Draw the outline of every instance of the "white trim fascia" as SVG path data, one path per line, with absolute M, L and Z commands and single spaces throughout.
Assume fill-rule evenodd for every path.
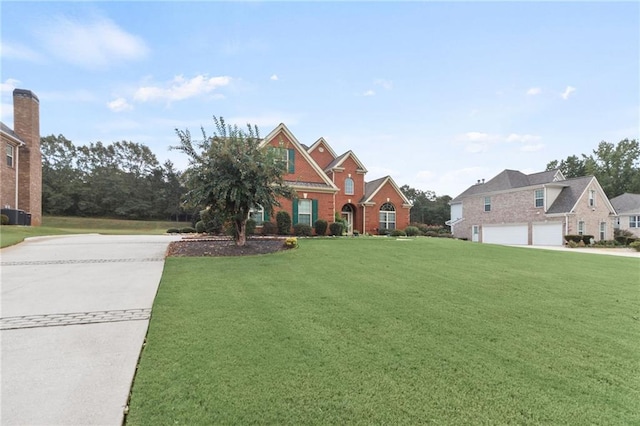
M 315 193 L 319 192 L 326 193 L 335 193 L 339 191 L 339 189 L 335 188 L 329 188 L 311 187 L 287 183 L 287 187 L 288 186 L 296 191 L 310 193 Z
M 387 182 L 390 182 L 396 191 L 401 197 L 404 202 L 403 204 L 412 206 L 412 204 L 406 197 L 399 188 L 391 176 L 386 176 L 382 182 L 378 186 L 375 190 L 364 202 L 371 202 L 371 200 Z
M 367 169 L 357 157 L 353 151 L 349 150 L 344 154 L 343 155 L 342 159 L 334 166 L 330 169 L 338 169 L 342 168 L 340 167 L 348 157 L 352 157 L 354 161 L 355 161 L 359 168 L 358 171 L 362 171 L 363 173 L 367 173 Z M 341 169 L 344 170 L 344 168 Z
M 7 138 L 11 141 L 16 143 L 19 147 L 25 146 L 26 144 L 25 142 L 4 131 L 0 131 L 0 132 L 3 136 Z
M 306 150 L 302 147 L 300 143 L 284 124 L 282 122 L 266 136 L 260 144 L 260 148 L 269 144 L 272 140 L 280 131 L 284 132 L 290 141 L 294 144 L 296 148 L 323 180 L 329 186 L 336 191 L 340 190 L 319 166 Z
M 325 146 L 334 159 L 338 157 L 334 150 L 332 148 L 328 143 L 323 137 L 320 137 L 317 141 L 313 143 L 307 152 L 310 153 L 314 150 L 323 142 Z
M 577 199 L 575 205 L 571 209 L 571 211 L 574 211 L 583 198 L 587 193 L 592 183 L 595 181 L 597 189 L 601 197 L 605 202 L 610 214 L 616 215 L 617 214 L 615 209 L 610 202 L 604 191 L 595 176 L 593 176 L 589 182 L 585 187 L 581 195 Z

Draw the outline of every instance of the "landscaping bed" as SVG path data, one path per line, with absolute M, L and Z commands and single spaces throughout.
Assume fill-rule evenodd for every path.
M 194 237 L 172 242 L 169 246 L 167 252 L 167 256 L 172 257 L 204 257 L 237 256 L 258 255 L 272 253 L 287 249 L 284 245 L 284 239 L 279 237 L 258 237 L 248 238 L 244 246 L 237 246 L 235 242 L 230 238 L 226 237 Z

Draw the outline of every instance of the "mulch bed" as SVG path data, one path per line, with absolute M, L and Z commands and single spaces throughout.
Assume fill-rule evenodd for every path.
M 256 255 L 272 253 L 287 249 L 284 245 L 284 238 L 248 238 L 244 246 L 237 246 L 234 241 L 228 238 L 206 238 L 185 238 L 179 241 L 175 241 L 170 244 L 167 251 L 167 256 L 174 257 L 196 257 L 207 256 L 211 257 L 224 256 L 237 256 Z

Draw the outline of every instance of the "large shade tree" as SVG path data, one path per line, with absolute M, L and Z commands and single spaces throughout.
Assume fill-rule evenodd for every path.
M 185 173 L 187 190 L 186 199 L 191 203 L 209 208 L 222 219 L 233 223 L 235 240 L 238 247 L 246 244 L 246 224 L 251 209 L 262 207 L 273 216 L 273 206 L 279 206 L 279 197 L 292 198 L 295 192 L 283 180 L 284 166 L 272 149 L 262 147 L 257 126 L 247 125 L 247 130 L 242 130 L 238 126 L 225 124 L 224 118 L 213 116 L 216 130 L 213 136 L 208 136 L 202 127 L 202 140 L 193 140 L 189 131 L 176 129 L 180 144 L 171 148 L 185 153 L 189 159 L 189 165 Z

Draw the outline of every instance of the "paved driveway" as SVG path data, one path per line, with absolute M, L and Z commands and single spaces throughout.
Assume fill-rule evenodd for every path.
M 1 354 L 0 425 L 121 425 L 138 357 L 148 328 L 151 309 L 163 269 L 165 252 L 169 242 L 179 238 L 167 236 L 120 236 L 81 235 L 30 239 L 21 244 L 1 250 L 1 287 L 0 336 Z

